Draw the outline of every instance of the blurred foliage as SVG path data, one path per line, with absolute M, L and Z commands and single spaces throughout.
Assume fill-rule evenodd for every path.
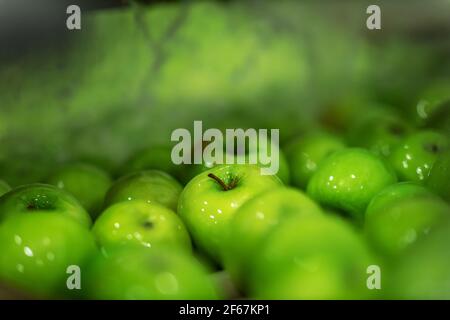
M 291 1 L 233 1 L 229 2 L 181 1 L 147 6 L 133 2 L 131 6 L 91 12 L 83 16 L 83 27 L 81 32 L 67 32 L 57 43 L 39 50 L 30 50 L 0 64 L 0 177 L 14 185 L 42 179 L 58 163 L 76 159 L 89 159 L 109 169 L 116 167 L 134 151 L 152 144 L 169 144 L 171 130 L 181 127 L 192 128 L 192 120 L 204 120 L 204 127 L 252 127 L 279 128 L 283 139 L 308 129 L 327 106 L 358 97 L 361 102 L 353 113 L 364 109 L 364 103 L 373 99 L 383 100 L 407 110 L 413 105 L 416 91 L 428 80 L 437 60 L 431 47 L 396 34 L 382 39 L 365 29 L 365 2 L 355 2 L 339 7 L 322 3 Z

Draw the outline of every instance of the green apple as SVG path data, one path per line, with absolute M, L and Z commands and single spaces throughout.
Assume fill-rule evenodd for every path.
M 423 299 L 446 300 L 450 299 L 450 259 L 450 250 L 447 249 L 450 242 L 450 222 L 447 218 L 444 224 L 438 227 L 426 238 L 416 244 L 412 250 L 407 250 L 395 260 L 393 269 L 388 275 L 390 277 L 385 280 L 391 284 L 389 288 L 389 298 L 396 299 Z
M 18 187 L 0 197 L 0 222 L 8 217 L 16 215 L 44 212 L 54 212 L 72 218 L 81 224 L 86 227 L 90 227 L 92 223 L 91 217 L 77 200 L 72 195 L 65 191 L 54 186 L 45 184 L 31 184 Z
M 190 181 L 181 194 L 178 207 L 178 213 L 185 223 L 197 246 L 217 262 L 220 262 L 228 225 L 230 220 L 238 208 L 248 200 L 264 191 L 279 187 L 283 184 L 276 175 L 261 175 L 261 168 L 255 165 L 219 165 L 198 175 Z
M 150 248 L 160 247 L 161 245 L 174 247 L 191 250 L 191 244 L 189 234 L 181 220 L 173 211 L 163 206 L 156 203 L 148 203 L 142 200 L 135 200 L 117 203 L 107 208 L 99 217 L 93 226 L 92 231 L 96 238 L 99 245 L 106 248 L 112 246 L 132 243 L 141 245 Z
M 427 178 L 432 167 L 438 156 L 447 150 L 449 145 L 447 137 L 437 132 L 431 131 L 420 131 L 405 138 L 393 151 L 389 159 L 390 162 L 396 171 L 399 179 L 407 181 L 423 181 Z
M 162 145 L 157 145 L 142 150 L 131 156 L 122 166 L 119 170 L 120 176 L 139 171 L 148 170 L 159 170 L 167 173 L 176 177 L 180 171 L 179 167 L 172 162 L 171 157 L 172 148 L 170 146 Z
M 107 207 L 118 202 L 134 200 L 143 200 L 152 203 L 158 203 L 169 208 L 176 211 L 179 196 L 182 190 L 180 183 L 167 173 L 157 170 L 147 170 L 130 174 L 118 179 L 111 187 L 108 191 L 105 197 L 105 207 Z
M 397 201 L 401 199 L 412 199 L 419 197 L 424 197 L 426 196 L 433 197 L 432 192 L 423 186 L 413 182 L 400 182 L 390 185 L 383 189 L 377 194 L 373 197 L 368 206 L 366 210 L 366 218 L 374 213 L 382 211 L 390 207 Z
M 374 152 L 378 155 L 384 156 L 386 157 L 390 155 L 393 149 L 406 135 L 410 133 L 412 129 L 408 123 L 399 117 L 390 112 L 376 110 L 378 111 L 369 112 L 352 126 L 349 131 L 349 143 L 353 146 L 366 148 Z
M 396 177 L 390 167 L 374 154 L 367 150 L 355 148 L 350 148 L 337 151 L 322 161 L 317 170 L 311 178 L 307 187 L 307 191 L 309 195 L 323 205 L 346 211 L 358 219 L 362 219 L 366 208 L 373 196 L 387 186 L 396 182 Z
M 442 200 L 433 194 L 418 190 L 416 190 L 417 195 L 405 195 L 396 199 L 373 200 L 384 202 L 385 205 L 374 205 L 366 215 L 365 230 L 368 239 L 380 253 L 390 256 L 398 254 L 418 241 L 419 239 L 428 235 L 434 227 L 438 226 L 445 218 L 450 217 L 450 207 Z
M 379 263 L 374 258 L 362 239 L 350 224 L 336 217 L 330 216 L 323 217 L 306 217 L 302 219 L 292 219 L 275 228 L 255 255 L 252 265 L 249 271 L 250 297 L 258 299 L 364 299 L 371 296 L 370 290 L 366 288 L 367 268 L 371 265 Z
M 285 149 L 291 175 L 291 180 L 292 184 L 300 188 L 305 189 L 310 178 L 317 169 L 318 163 L 333 152 L 345 148 L 344 143 L 338 138 L 329 134 L 321 132 L 317 132 L 298 138 L 290 143 Z
M 1 196 L 11 190 L 11 188 L 5 181 L 1 180 L 0 181 L 0 196 Z
M 322 211 L 319 206 L 302 192 L 291 188 L 278 188 L 273 190 L 269 190 L 258 195 L 243 204 L 236 212 L 230 221 L 229 232 L 228 238 L 226 243 L 227 247 L 224 251 L 224 259 L 225 269 L 229 272 L 236 283 L 245 288 L 245 280 L 248 272 L 247 270 L 249 262 L 253 260 L 253 256 L 258 252 L 258 248 L 268 235 L 276 226 L 285 221 L 292 218 L 300 218 L 304 216 L 322 216 Z
M 91 255 L 95 253 L 96 249 L 95 241 L 89 230 L 72 219 L 56 213 L 43 211 L 27 215 L 16 215 L 9 218 L 0 225 L 0 281 L 22 290 L 29 292 L 41 298 L 54 297 L 60 297 L 69 294 L 66 282 L 70 274 L 66 273 L 68 267 L 74 265 L 82 268 Z M 84 281 L 80 282 L 83 288 Z
M 76 197 L 86 210 L 89 212 L 94 220 L 100 212 L 102 208 L 105 195 L 112 183 L 110 176 L 104 171 L 92 165 L 81 163 L 77 163 L 64 166 L 55 172 L 48 178 L 47 182 L 67 191 Z
M 448 202 L 450 202 L 450 149 L 448 151 L 440 155 L 435 162 L 431 170 L 428 178 L 426 182 L 427 187 L 439 195 Z
M 120 247 L 104 256 L 99 254 L 90 265 L 86 273 L 87 284 L 85 292 L 87 297 L 93 299 L 122 300 L 162 300 L 169 299 L 173 300 L 218 299 L 218 293 L 208 272 L 203 265 L 192 256 L 182 251 L 180 252 L 168 249 L 162 250 L 147 250 L 142 247 Z

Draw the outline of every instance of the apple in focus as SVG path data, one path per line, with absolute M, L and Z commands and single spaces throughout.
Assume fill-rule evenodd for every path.
M 148 203 L 142 200 L 134 200 L 130 201 L 120 202 L 109 207 L 101 214 L 93 226 L 92 231 L 99 245 L 105 248 L 113 246 L 128 244 L 136 244 L 153 249 L 161 246 L 168 247 L 174 247 L 180 249 L 191 250 L 191 242 L 188 232 L 180 218 L 171 210 L 163 206 L 156 203 Z
M 262 192 L 280 187 L 282 183 L 278 177 L 273 175 L 261 175 L 261 168 L 255 165 L 219 165 L 198 175 L 190 181 L 181 194 L 178 207 L 178 213 L 184 222 L 197 246 L 217 262 L 221 262 L 224 243 L 226 239 L 229 222 L 238 208 L 250 199 Z

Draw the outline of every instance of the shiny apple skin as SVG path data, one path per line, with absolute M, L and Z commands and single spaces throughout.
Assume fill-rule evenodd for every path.
M 224 243 L 226 239 L 228 225 L 230 220 L 238 208 L 247 201 L 261 192 L 283 186 L 281 181 L 276 175 L 261 175 L 261 168 L 255 165 L 220 165 L 198 175 L 188 183 L 181 195 L 178 207 L 178 213 L 185 223 L 192 236 L 193 239 L 197 246 L 217 262 L 221 262 Z M 208 176 L 211 172 L 228 184 L 232 179 L 238 179 L 237 185 L 233 189 L 225 191 L 217 182 Z

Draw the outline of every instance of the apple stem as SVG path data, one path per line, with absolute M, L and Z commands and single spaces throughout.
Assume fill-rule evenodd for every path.
M 212 173 L 209 173 L 208 176 L 209 177 L 213 179 L 222 187 L 224 191 L 226 191 L 230 190 L 229 186 L 224 183 L 223 180 L 218 177 Z

